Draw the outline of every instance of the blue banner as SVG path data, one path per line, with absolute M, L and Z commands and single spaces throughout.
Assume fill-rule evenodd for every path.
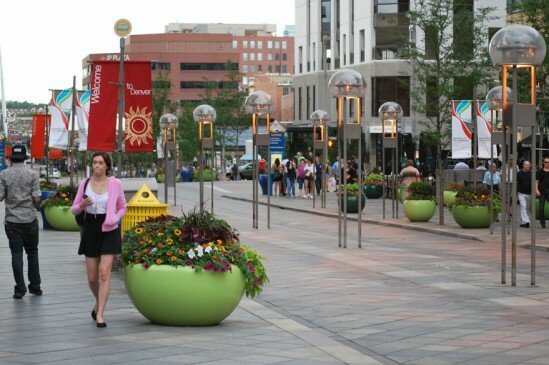
M 0 171 L 4 170 L 6 168 L 5 155 L 5 142 L 4 140 L 0 140 Z
M 283 132 L 271 132 L 270 135 L 270 151 L 273 152 L 283 152 L 285 148 L 285 133 Z

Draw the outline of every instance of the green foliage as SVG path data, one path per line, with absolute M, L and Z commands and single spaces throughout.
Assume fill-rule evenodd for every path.
M 206 82 L 206 89 L 204 97 L 204 103 L 211 105 L 216 110 L 217 116 L 215 127 L 216 131 L 215 136 L 216 141 L 222 146 L 229 145 L 233 145 L 237 146 L 238 138 L 250 125 L 250 117 L 245 113 L 244 106 L 244 102 L 248 95 L 247 91 L 239 88 L 239 84 L 242 78 L 242 74 L 238 70 L 233 62 L 227 60 L 226 67 L 227 69 L 226 80 L 224 80 L 221 88 L 218 87 L 218 82 Z
M 450 211 L 453 206 L 461 205 L 470 206 L 490 206 L 491 197 L 490 194 L 490 189 L 483 186 L 476 187 L 470 186 L 464 186 L 458 190 L 455 199 L 454 203 L 450 207 Z M 493 209 L 498 212 L 498 213 L 502 211 L 502 204 L 500 196 L 494 192 L 493 197 Z
M 540 33 L 546 41 L 549 40 L 549 2 L 546 0 L 523 0 L 512 4 L 508 4 L 509 9 L 518 12 L 509 18 L 510 22 L 529 25 L 540 32 Z M 542 112 L 549 113 L 549 86 L 547 82 L 549 75 L 549 57 L 546 56 L 541 66 L 537 67 L 536 76 L 536 81 L 539 86 L 537 93 L 537 105 Z M 529 77 L 523 71 L 521 76 L 526 80 L 519 80 L 518 84 L 519 88 L 519 102 L 530 102 Z M 539 117 L 543 117 L 543 113 L 538 113 Z
M 369 174 L 368 174 L 364 182 L 365 185 L 372 185 L 381 186 L 383 183 L 383 178 L 381 174 L 371 173 Z
M 468 1 L 456 0 L 415 0 L 415 9 L 408 12 L 411 27 L 419 34 L 423 34 L 422 42 L 428 47 L 417 47 L 414 39 L 410 40 L 407 33 L 399 36 L 405 45 L 400 57 L 408 59 L 416 86 L 411 91 L 411 99 L 415 101 L 412 105 L 413 110 L 424 117 L 418 121 L 432 137 L 430 141 L 436 145 L 438 163 L 441 167 L 440 151 L 448 145 L 450 140 L 451 101 L 457 98 L 470 98 L 477 95 L 466 95 L 478 85 L 489 85 L 492 81 L 494 70 L 485 47 L 488 29 L 487 22 L 493 19 L 493 8 L 476 8 L 473 14 Z
M 427 182 L 413 182 L 408 186 L 409 194 L 407 198 L 409 200 L 435 200 L 435 187 Z
M 358 183 L 348 183 L 347 185 L 346 183 L 347 196 L 351 196 L 358 197 L 359 193 L 361 193 L 361 189 L 359 187 Z M 340 185 L 340 191 L 342 195 L 344 190 L 344 185 Z
M 198 272 L 204 270 L 219 272 L 231 271 L 231 264 L 239 267 L 245 279 L 245 289 L 246 295 L 252 298 L 261 293 L 263 287 L 269 280 L 262 262 L 264 258 L 251 249 L 240 242 L 238 234 L 226 221 L 216 218 L 212 213 L 195 207 L 195 209 L 182 217 L 164 216 L 151 218 L 127 230 L 124 234 L 121 257 L 124 265 L 140 264 L 147 268 L 153 265 L 189 266 Z
M 41 203 L 41 207 L 44 208 L 50 206 L 60 206 L 71 207 L 77 192 L 78 186 L 62 185 L 58 186 L 55 194 L 50 196 Z

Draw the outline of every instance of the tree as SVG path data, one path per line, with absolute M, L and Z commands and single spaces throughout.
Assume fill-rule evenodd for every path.
M 477 8 L 473 13 L 473 0 L 414 0 L 415 6 L 408 14 L 411 26 L 419 35 L 422 42 L 416 45 L 415 39 L 401 38 L 405 46 L 400 56 L 408 60 L 411 69 L 412 81 L 411 95 L 412 103 L 411 107 L 422 117 L 418 122 L 431 138 L 432 148 L 436 149 L 437 173 L 437 185 L 439 202 L 442 202 L 443 179 L 442 172 L 442 150 L 450 143 L 451 109 L 451 101 L 458 98 L 473 99 L 478 86 L 490 84 L 495 71 L 488 55 L 488 29 L 486 24 L 492 17 L 493 8 Z M 443 204 L 439 203 L 439 223 L 444 225 Z
M 545 40 L 549 42 L 549 5 L 547 0 L 522 0 L 521 2 L 509 5 L 511 10 L 516 11 L 515 15 L 511 18 L 511 22 L 527 24 L 539 31 Z M 549 57 L 545 57 L 545 59 L 541 66 L 537 68 L 536 81 L 538 86 L 537 95 L 537 105 L 541 111 L 540 116 L 545 117 L 549 112 L 549 89 L 548 85 L 549 71 Z M 528 80 L 519 82 L 519 101 L 524 101 L 528 102 L 530 89 Z
M 244 106 L 245 99 L 248 95 L 247 91 L 239 87 L 242 75 L 238 70 L 237 65 L 227 60 L 226 67 L 227 72 L 225 81 L 214 81 L 208 80 L 206 83 L 206 89 L 204 97 L 204 102 L 212 106 L 217 111 L 217 118 L 215 126 L 216 131 L 215 138 L 221 147 L 222 151 L 222 155 L 224 155 L 226 145 L 234 144 L 238 152 L 238 139 L 243 132 L 250 127 L 250 117 L 245 113 Z

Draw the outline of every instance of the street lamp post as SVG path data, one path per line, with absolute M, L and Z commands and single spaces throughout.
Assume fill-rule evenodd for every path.
M 504 132 L 507 126 L 511 127 L 512 154 L 513 162 L 511 167 L 512 185 L 511 197 L 515 199 L 517 193 L 515 164 L 518 160 L 517 151 L 517 126 L 532 128 L 532 143 L 533 155 L 535 155 L 535 135 L 536 117 L 535 94 L 535 67 L 543 62 L 546 52 L 546 45 L 545 41 L 538 31 L 526 25 L 513 24 L 505 27 L 496 32 L 490 41 L 489 52 L 493 64 L 502 67 L 502 88 L 507 89 L 507 72 L 511 68 L 512 76 L 512 88 L 514 96 L 510 104 L 507 98 L 507 93 L 503 93 L 502 99 L 503 117 L 503 126 Z M 517 74 L 517 68 L 527 68 L 530 74 L 530 103 L 518 103 Z M 511 277 L 512 286 L 516 286 L 516 242 L 517 214 L 511 214 L 511 234 L 512 238 Z M 535 225 L 531 224 L 531 285 L 535 285 Z M 534 156 L 532 163 L 531 193 L 535 195 L 535 179 L 536 169 Z M 534 199 L 532 199 L 532 219 L 535 219 L 535 208 Z M 515 204 L 511 204 L 513 211 Z M 544 207 L 540 207 L 542 213 Z
M 200 209 L 203 210 L 204 206 L 204 176 L 203 171 L 205 167 L 204 154 L 204 148 L 212 148 L 212 166 L 213 164 L 213 139 L 214 133 L 213 128 L 216 118 L 216 112 L 214 108 L 207 104 L 203 104 L 194 109 L 193 116 L 195 122 L 199 123 L 199 127 L 198 134 L 200 147 L 199 156 L 199 164 L 200 194 Z M 211 214 L 214 210 L 214 191 L 213 186 L 214 174 L 213 176 L 214 168 L 215 167 L 211 166 Z M 205 130 L 209 130 L 208 134 Z
M 257 159 L 259 146 L 267 146 L 267 155 L 269 160 L 267 164 L 267 226 L 270 230 L 270 189 L 271 179 L 270 175 L 271 171 L 269 139 L 270 133 L 270 113 L 272 112 L 273 102 L 271 95 L 262 91 L 257 91 L 250 94 L 245 101 L 245 109 L 247 113 L 252 115 L 252 123 L 253 147 L 252 151 L 253 157 L 252 162 L 253 170 L 253 228 L 258 228 L 258 208 L 259 204 L 258 199 L 258 172 Z M 259 123 L 261 118 L 265 118 L 266 123 L 264 128 L 261 133 Z
M 168 156 L 170 151 L 176 152 L 177 144 L 176 133 L 179 122 L 177 116 L 170 114 L 165 114 L 160 117 L 159 126 L 163 133 L 164 161 L 164 183 L 165 203 L 168 204 L 168 186 L 174 187 L 174 205 L 176 205 L 175 173 L 177 161 L 175 160 L 170 165 Z
M 398 218 L 398 206 L 397 191 L 398 175 L 399 153 L 398 143 L 399 127 L 399 122 L 402 117 L 403 113 L 402 107 L 397 102 L 386 102 L 379 107 L 378 114 L 382 121 L 382 165 L 385 170 L 385 149 L 394 149 L 395 151 L 391 160 L 391 171 L 393 172 L 389 178 L 391 180 L 392 198 L 392 218 Z M 386 184 L 383 185 L 383 219 L 385 219 Z
M 502 86 L 497 86 L 488 91 L 486 98 L 486 102 L 491 113 L 491 120 L 492 138 L 490 154 L 490 160 L 491 182 L 493 181 L 494 175 L 491 166 L 493 163 L 494 145 L 502 145 L 502 160 L 506 162 L 507 150 L 507 145 L 506 141 L 510 134 L 503 125 L 501 131 L 496 131 L 497 127 L 497 111 L 502 111 L 503 107 L 502 101 L 503 99 L 503 90 Z M 505 208 L 502 213 L 501 242 L 501 283 L 506 284 L 506 232 L 508 217 Z M 501 189 L 500 192 L 504 207 L 508 207 L 506 189 Z M 493 182 L 490 185 L 490 193 L 491 197 L 490 204 L 490 211 L 493 211 L 493 196 L 494 198 Z M 511 88 L 505 88 L 507 101 L 513 97 Z M 493 215 L 491 215 L 490 234 L 493 234 Z M 506 174 L 502 174 L 502 186 L 505 186 Z M 496 118 L 493 117 L 496 112 Z
M 314 150 L 321 150 L 322 152 L 320 160 L 323 165 L 328 163 L 328 156 L 327 152 L 328 146 L 328 124 L 330 120 L 328 112 L 321 110 L 316 110 L 311 114 L 310 118 L 313 124 L 313 146 Z M 326 188 L 325 184 L 326 178 L 325 172 L 327 166 L 323 166 L 321 174 L 321 208 L 326 208 Z M 316 194 L 313 194 L 313 209 L 315 206 Z
M 338 131 L 338 158 L 343 155 L 343 166 L 340 166 L 338 161 L 338 168 L 344 173 L 340 173 L 343 184 L 338 184 L 338 202 L 342 205 L 343 211 L 343 218 L 341 212 L 342 209 L 338 209 L 338 247 L 347 248 L 347 181 L 345 170 L 347 163 L 347 142 L 350 140 L 358 140 L 358 170 L 357 172 L 359 189 L 358 200 L 358 247 L 362 248 L 361 237 L 361 218 L 362 190 L 361 177 L 362 173 L 361 144 L 362 133 L 361 118 L 361 97 L 364 95 L 366 84 L 361 74 L 356 71 L 349 69 L 344 69 L 336 72 L 331 78 L 329 82 L 329 87 L 332 97 L 337 98 L 337 109 L 338 115 L 337 119 Z M 356 116 L 356 120 L 348 123 L 347 108 L 347 104 L 355 106 Z

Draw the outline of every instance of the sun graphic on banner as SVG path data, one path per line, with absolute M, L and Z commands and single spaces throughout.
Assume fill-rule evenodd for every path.
M 125 113 L 126 122 L 125 127 L 126 136 L 125 138 L 133 146 L 135 142 L 139 147 L 142 143 L 147 145 L 147 139 L 152 139 L 152 121 L 151 116 L 152 112 L 146 113 L 147 107 L 140 109 L 138 106 L 135 111 L 130 107 L 129 113 Z

